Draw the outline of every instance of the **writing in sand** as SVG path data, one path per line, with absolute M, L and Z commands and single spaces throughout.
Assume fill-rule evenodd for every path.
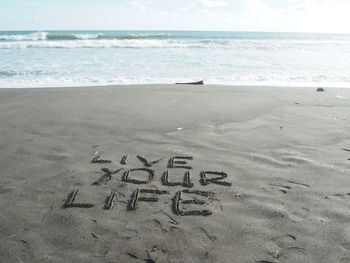
M 208 216 L 212 214 L 211 210 L 207 209 L 214 198 L 215 192 L 209 191 L 205 191 L 205 189 L 197 190 L 193 190 L 194 185 L 191 174 L 193 158 L 192 156 L 174 156 L 169 158 L 164 172 L 162 172 L 160 183 L 165 189 L 155 189 L 150 187 L 151 182 L 155 180 L 155 172 L 153 166 L 166 158 L 159 159 L 152 161 L 148 160 L 144 157 L 137 155 L 136 157 L 139 161 L 141 167 L 131 168 L 124 168 L 128 162 L 128 155 L 124 155 L 119 163 L 124 167 L 116 170 L 112 170 L 108 168 L 102 168 L 103 175 L 91 184 L 96 186 L 107 184 L 116 174 L 121 173 L 121 182 L 137 185 L 137 188 L 130 193 L 130 197 L 127 203 L 127 211 L 134 211 L 138 209 L 140 202 L 159 202 L 161 197 L 166 196 L 171 197 L 172 202 L 171 209 L 174 214 L 182 216 Z M 232 183 L 225 181 L 228 174 L 222 171 L 207 170 L 199 172 L 199 186 L 203 188 L 209 184 L 230 187 Z M 64 203 L 63 208 L 93 208 L 95 204 L 76 202 L 79 189 L 75 189 L 69 193 L 67 198 Z M 104 209 L 109 210 L 113 209 L 117 198 L 117 189 L 112 189 L 109 195 L 105 198 Z M 94 157 L 91 162 L 95 164 L 106 164 L 111 163 L 111 160 L 104 159 L 102 153 L 96 152 Z M 174 180 L 171 175 L 175 172 L 180 170 L 183 175 L 182 180 Z M 175 186 L 182 188 L 171 195 L 169 189 Z

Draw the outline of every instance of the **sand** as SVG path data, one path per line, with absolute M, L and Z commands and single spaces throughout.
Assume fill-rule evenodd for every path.
M 0 89 L 0 254 L 1 262 L 235 262 L 321 262 L 350 263 L 350 89 L 328 89 L 317 93 L 315 88 L 161 85 L 26 89 Z

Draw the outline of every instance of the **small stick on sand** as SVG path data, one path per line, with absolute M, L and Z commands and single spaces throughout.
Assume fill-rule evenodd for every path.
M 115 203 L 116 195 L 116 190 L 112 190 L 110 195 L 107 199 L 105 205 L 104 209 L 105 208 L 107 210 L 111 210 L 113 207 Z
M 213 196 L 216 194 L 213 192 L 207 191 L 193 190 L 189 190 L 185 189 L 187 190 L 183 190 L 184 193 L 195 194 L 207 197 Z
M 129 210 L 136 210 L 137 208 L 137 202 L 139 193 L 139 189 L 136 189 L 133 193 L 132 197 L 129 203 L 129 207 L 128 205 Z
M 192 182 L 191 181 L 190 175 L 190 171 L 186 171 L 185 175 L 184 176 L 184 181 L 183 186 L 186 187 L 192 188 L 194 186 Z
M 143 157 L 139 155 L 137 155 L 137 158 L 145 165 L 143 166 L 149 167 L 149 163 L 146 158 Z
M 312 187 L 308 184 L 302 183 L 288 180 L 286 181 L 289 182 L 289 183 L 303 186 L 308 187 Z
M 162 160 L 164 159 L 162 158 L 158 159 L 154 161 L 150 162 L 145 158 L 139 155 L 137 155 L 137 158 L 143 163 L 145 167 L 152 167 L 152 165 L 157 163 L 161 161 Z
M 184 164 L 187 164 L 187 162 L 182 160 L 193 160 L 193 157 L 191 156 L 175 156 L 170 158 L 168 164 L 168 168 L 177 168 L 192 169 L 192 167 Z M 179 159 L 181 160 L 178 160 Z
M 136 169 L 132 169 L 125 171 L 122 177 L 122 181 L 128 182 L 136 184 L 147 184 L 151 182 L 153 180 L 154 176 L 154 170 L 153 170 L 146 168 L 134 168 Z M 131 171 L 143 171 L 148 172 L 148 180 L 144 180 L 130 179 L 129 176 Z
M 181 215 L 184 216 L 208 216 L 212 214 L 213 213 L 209 210 L 193 210 L 191 211 L 181 212 Z
M 181 197 L 181 191 L 177 191 L 174 197 L 173 198 L 173 208 L 175 212 L 177 215 L 181 215 L 181 210 L 180 212 L 179 204 Z
M 149 193 L 161 195 L 162 194 L 170 194 L 170 192 L 165 190 L 161 190 L 147 189 L 141 189 L 140 192 L 143 193 Z
M 93 204 L 85 203 L 74 203 L 74 201 L 79 190 L 80 189 L 75 189 L 69 194 L 63 206 L 63 208 L 91 208 L 95 206 Z
M 104 184 L 111 180 L 112 178 L 112 174 L 115 174 L 124 169 L 122 168 L 119 169 L 114 171 L 109 170 L 111 169 L 105 168 L 100 169 L 104 172 L 106 173 L 99 178 L 99 179 L 92 183 L 92 185 L 101 185 L 102 183 Z
M 68 196 L 64 205 L 66 207 L 70 207 L 73 203 L 77 194 L 79 190 L 80 189 L 76 189 L 72 191 Z
M 158 200 L 159 199 L 155 196 L 151 197 L 139 197 L 138 199 L 139 201 L 150 202 L 157 202 Z
M 169 186 L 180 186 L 184 183 L 180 182 L 169 182 L 168 176 L 169 178 L 169 173 L 167 169 L 163 174 L 162 181 L 163 184 Z
M 185 204 L 195 204 L 202 205 L 206 204 L 206 202 L 202 200 L 197 199 L 194 199 L 190 200 L 183 200 L 182 203 Z
M 106 182 L 111 180 L 112 177 L 111 174 L 108 174 L 101 176 L 99 179 L 92 183 L 92 185 L 101 185 L 102 183 L 106 183 Z
M 101 164 L 106 163 L 111 163 L 111 160 L 106 160 L 102 159 L 103 153 L 97 151 L 95 154 L 95 156 L 91 161 L 91 163 L 97 163 Z
M 128 155 L 124 155 L 121 160 L 120 163 L 123 165 L 127 164 L 127 161 Z
M 165 158 L 162 158 L 158 159 L 149 163 L 150 166 L 149 167 L 153 166 L 152 165 L 157 163 L 163 160 Z
M 200 173 L 201 180 L 200 181 L 202 185 L 207 185 L 210 183 L 218 184 L 219 185 L 230 186 L 233 185 L 229 182 L 221 181 L 221 180 L 226 178 L 227 176 L 228 175 L 224 172 L 210 171 L 204 171 Z M 206 174 L 219 175 L 219 177 L 213 178 L 208 179 Z

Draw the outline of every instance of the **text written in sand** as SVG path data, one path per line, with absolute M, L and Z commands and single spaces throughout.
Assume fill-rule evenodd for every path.
M 119 162 L 122 167 L 114 170 L 105 167 L 101 168 L 103 175 L 91 184 L 95 186 L 106 185 L 111 181 L 113 177 L 118 175 L 120 180 L 125 183 L 135 185 L 136 189 L 129 193 L 130 196 L 127 202 L 127 211 L 136 211 L 142 202 L 158 202 L 171 199 L 171 209 L 174 214 L 182 216 L 207 216 L 212 214 L 210 207 L 214 199 L 215 192 L 202 189 L 194 189 L 196 185 L 193 182 L 192 168 L 193 156 L 175 156 L 153 160 L 149 160 L 139 154 L 134 159 L 138 161 L 138 165 L 132 168 L 128 167 L 129 155 L 124 155 Z M 211 185 L 230 187 L 231 183 L 226 181 L 227 173 L 222 171 L 206 170 L 198 173 L 199 182 L 198 186 L 202 188 Z M 80 189 L 74 189 L 69 193 L 62 208 L 91 208 L 96 206 L 90 203 L 79 202 L 77 196 Z M 118 198 L 117 193 L 117 189 L 112 189 L 110 193 L 105 200 L 104 209 L 109 210 L 113 209 Z M 163 189 L 159 189 L 152 183 L 156 181 L 156 176 L 154 166 L 164 160 L 167 161 L 165 169 L 160 174 L 160 182 Z M 94 157 L 90 163 L 103 165 L 112 163 L 112 160 L 104 159 L 102 153 L 96 152 Z M 176 189 L 174 193 L 170 191 Z M 180 179 L 174 179 L 179 178 L 180 173 Z

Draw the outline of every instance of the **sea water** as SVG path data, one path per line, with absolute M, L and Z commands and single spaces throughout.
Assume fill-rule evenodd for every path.
M 52 87 L 94 85 L 170 83 L 204 80 L 205 83 L 216 84 L 298 86 L 350 87 L 350 35 L 333 34 L 247 32 L 181 31 L 51 31 L 43 32 L 23 31 L 0 32 L 0 87 Z

